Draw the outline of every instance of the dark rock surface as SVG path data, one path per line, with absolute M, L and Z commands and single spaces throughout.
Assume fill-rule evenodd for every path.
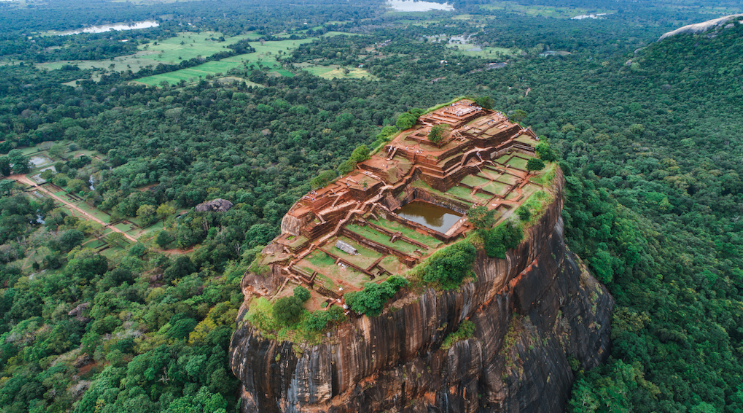
M 399 293 L 390 305 L 398 309 L 373 318 L 363 317 L 350 321 L 331 332 L 328 342 L 315 346 L 301 346 L 288 342 L 280 343 L 263 337 L 242 319 L 246 309 L 242 309 L 230 351 L 232 370 L 242 382 L 242 412 L 249 412 L 462 412 L 561 412 L 566 404 L 574 378 L 568 357 L 575 358 L 585 370 L 595 367 L 609 355 L 610 319 L 614 301 L 605 288 L 593 278 L 577 256 L 567 250 L 563 239 L 562 198 L 559 192 L 555 201 L 518 248 L 508 251 L 506 259 L 491 259 L 480 251 L 474 267 L 478 279 L 452 291 L 438 292 L 428 288 L 422 295 L 409 292 Z M 447 350 L 440 348 L 445 337 L 456 330 L 465 318 L 476 324 L 474 337 L 457 343 Z
M 208 211 L 217 212 L 225 212 L 233 207 L 233 203 L 224 199 L 218 198 L 213 200 L 198 204 L 194 209 L 198 212 L 210 212 Z

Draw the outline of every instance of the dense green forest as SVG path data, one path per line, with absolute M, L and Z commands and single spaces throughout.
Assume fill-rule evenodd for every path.
M 737 412 L 743 410 L 743 221 L 743 163 L 743 56 L 743 22 L 698 35 L 677 35 L 656 43 L 659 36 L 682 25 L 718 17 L 713 7 L 734 8 L 736 3 L 691 2 L 680 8 L 676 2 L 554 1 L 556 7 L 615 10 L 603 19 L 572 20 L 487 9 L 488 1 L 454 1 L 458 20 L 445 12 L 391 13 L 376 2 L 255 2 L 250 10 L 241 2 L 191 2 L 134 6 L 130 3 L 54 2 L 46 6 L 0 5 L 0 174 L 28 174 L 34 148 L 43 148 L 55 167 L 41 176 L 114 222 L 128 220 L 157 230 L 106 255 L 92 248 L 102 228 L 48 198 L 38 198 L 6 178 L 0 185 L 0 412 L 234 412 L 238 383 L 227 365 L 227 349 L 241 299 L 240 280 L 261 246 L 278 234 L 281 217 L 323 171 L 334 171 L 359 144 L 373 145 L 384 126 L 395 125 L 398 116 L 415 107 L 425 108 L 463 94 L 492 96 L 496 107 L 532 128 L 560 153 L 568 190 L 564 216 L 569 247 L 583 258 L 616 299 L 611 357 L 605 365 L 587 372 L 575 367 L 578 376 L 569 406 L 572 412 Z M 334 30 L 353 34 L 312 39 L 277 58 L 292 76 L 282 76 L 251 62 L 223 74 L 242 81 L 222 83 L 218 76 L 156 88 L 129 81 L 141 76 L 190 67 L 191 63 L 154 67 L 137 74 L 110 70 L 96 79 L 92 71 L 69 65 L 57 70 L 39 69 L 34 63 L 62 60 L 104 60 L 137 52 L 137 45 L 167 39 L 182 31 L 217 31 L 226 36 L 255 32 L 268 44 L 282 34 L 299 40 Z M 158 18 L 158 28 L 99 34 L 41 36 L 43 31 Z M 365 69 L 371 79 L 326 79 L 302 69 L 308 65 Z M 472 33 L 482 53 L 465 52 L 430 39 Z M 227 212 L 196 212 L 193 206 L 220 197 L 236 204 Z M 254 50 L 245 44 L 210 58 L 216 60 Z M 520 6 L 538 7 L 541 2 L 520 0 Z M 508 64 L 488 71 L 491 62 Z M 570 52 L 544 56 L 545 51 Z

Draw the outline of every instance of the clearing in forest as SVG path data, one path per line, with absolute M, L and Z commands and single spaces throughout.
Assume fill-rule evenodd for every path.
M 161 82 L 166 81 L 172 85 L 184 80 L 188 82 L 196 81 L 209 75 L 227 74 L 228 70 L 253 64 L 267 68 L 271 72 L 287 77 L 293 77 L 293 73 L 283 68 L 276 57 L 288 54 L 293 50 L 303 44 L 311 42 L 317 38 L 307 38 L 296 40 L 289 39 L 285 40 L 254 42 L 250 42 L 250 46 L 254 48 L 255 52 L 230 57 L 216 61 L 209 62 L 189 68 L 137 79 L 136 82 L 153 86 L 158 86 Z M 339 32 L 328 32 L 323 37 L 339 35 Z
M 112 59 L 94 60 L 74 60 L 50 62 L 36 64 L 36 68 L 45 68 L 49 70 L 59 69 L 66 65 L 77 65 L 80 69 L 109 70 L 120 71 L 131 70 L 135 73 L 145 66 L 156 66 L 161 63 L 168 64 L 177 64 L 184 60 L 188 60 L 200 56 L 205 58 L 217 53 L 232 50 L 226 47 L 243 40 L 256 38 L 260 36 L 254 33 L 224 38 L 224 42 L 218 39 L 224 35 L 218 32 L 182 32 L 174 37 L 164 40 L 139 45 L 137 53 L 130 55 L 116 57 Z

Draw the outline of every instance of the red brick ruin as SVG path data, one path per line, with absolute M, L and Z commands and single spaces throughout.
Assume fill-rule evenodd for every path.
M 470 100 L 464 99 L 421 116 L 415 126 L 400 133 L 368 160 L 359 163 L 354 171 L 336 179 L 325 187 L 309 193 L 293 205 L 282 221 L 281 233 L 263 252 L 261 264 L 271 267 L 272 275 L 282 280 L 284 286 L 290 281 L 307 286 L 313 291 L 313 297 L 331 304 L 340 304 L 344 292 L 361 290 L 364 282 L 377 282 L 393 274 L 402 274 L 439 248 L 461 237 L 473 228 L 466 218 L 466 210 L 482 204 L 495 212 L 499 221 L 507 218 L 539 185 L 529 180 L 530 175 L 525 168 L 526 161 L 533 156 L 538 137 L 530 130 L 508 120 L 505 114 L 480 107 Z M 462 217 L 444 233 L 404 218 L 395 212 L 413 200 L 434 204 L 448 209 Z M 434 125 L 445 125 L 444 138 L 438 143 L 429 142 L 428 135 Z M 252 285 L 243 285 L 253 293 L 262 295 L 262 289 Z M 277 296 L 281 295 L 290 289 L 280 288 Z

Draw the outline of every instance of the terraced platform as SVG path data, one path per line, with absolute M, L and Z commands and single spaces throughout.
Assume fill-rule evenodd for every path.
M 391 275 L 401 275 L 440 248 L 467 234 L 473 228 L 466 218 L 467 210 L 480 204 L 496 211 L 496 218 L 501 221 L 540 187 L 531 180 L 525 164 L 533 156 L 538 139 L 532 131 L 508 120 L 505 114 L 476 106 L 474 102 L 464 99 L 421 116 L 415 126 L 398 134 L 368 160 L 360 163 L 354 171 L 303 197 L 291 208 L 282 221 L 282 234 L 263 250 L 262 264 L 272 263 L 288 281 L 275 297 L 288 293 L 294 284 L 303 284 L 313 293 L 313 301 L 343 306 L 343 292 L 361 290 L 365 282 L 379 282 Z M 440 221 L 430 223 L 426 213 L 413 220 L 398 214 L 402 207 L 414 201 L 447 211 L 450 226 L 442 226 Z M 427 140 L 427 134 L 434 125 L 447 125 L 444 139 L 436 144 Z M 431 220 L 441 219 L 433 213 Z

